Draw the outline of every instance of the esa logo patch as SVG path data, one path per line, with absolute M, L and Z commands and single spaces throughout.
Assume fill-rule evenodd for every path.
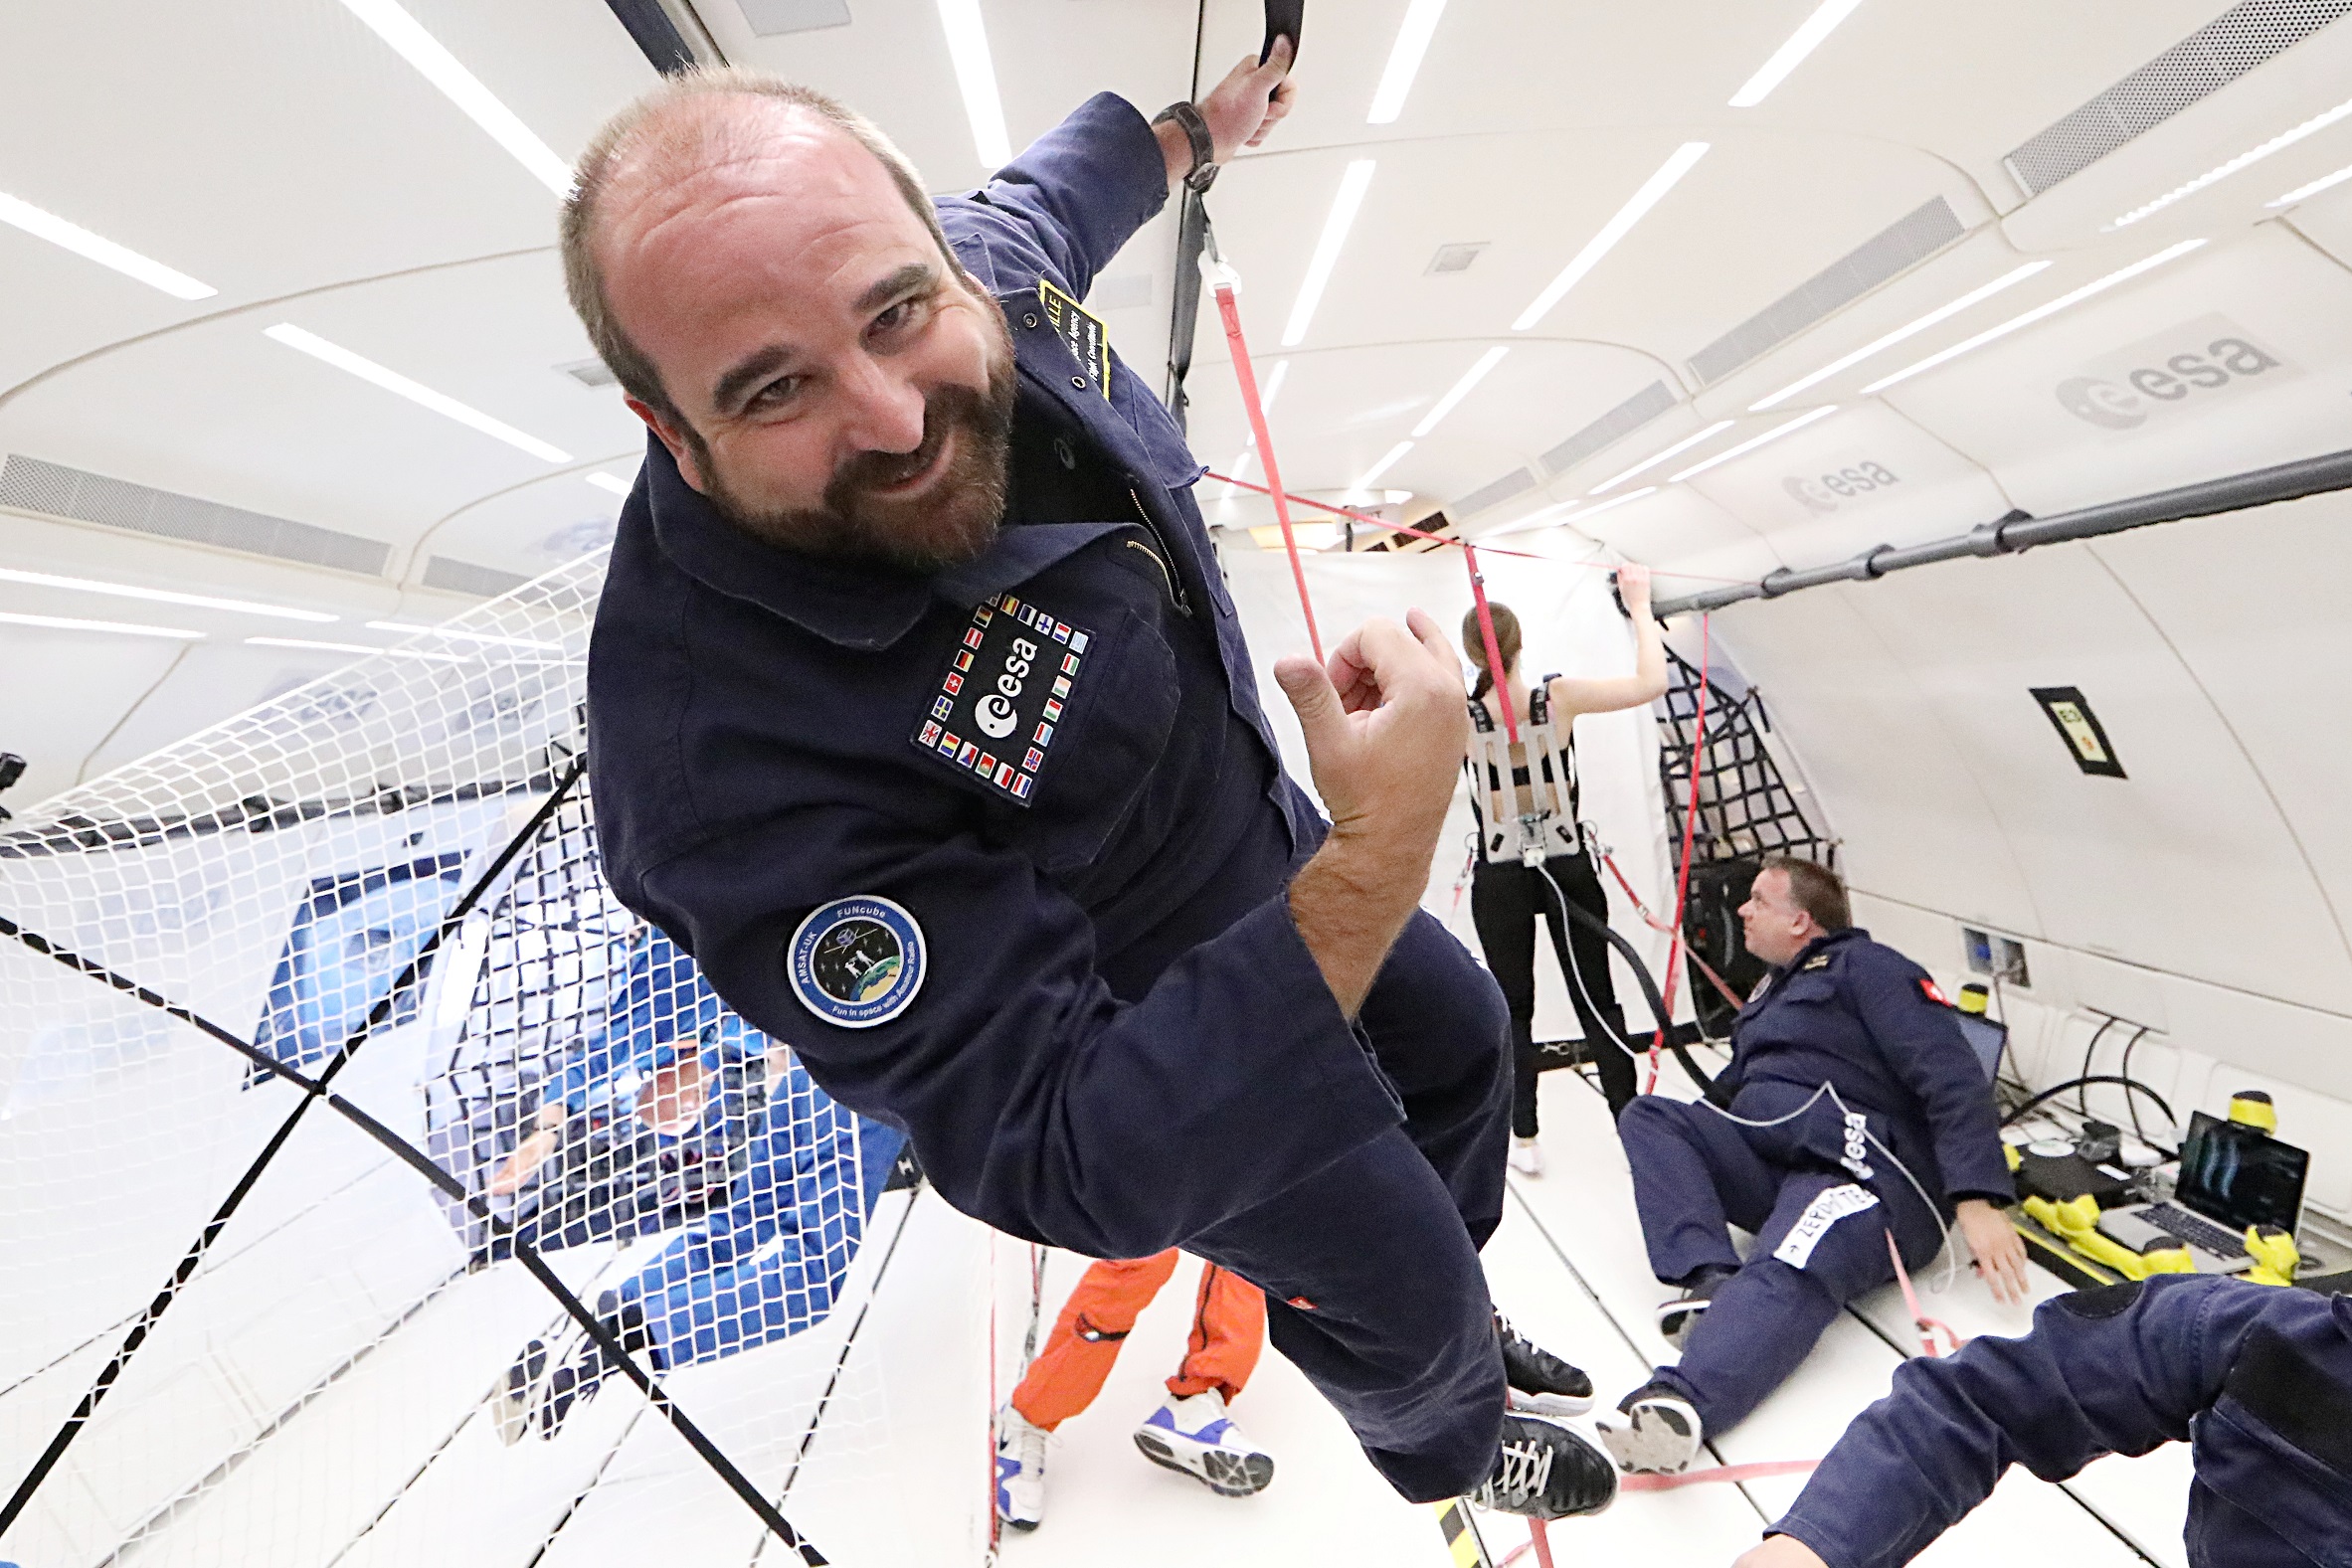
M 1026 807 L 1031 801 L 1092 640 L 1092 633 L 1062 621 L 1034 605 L 1007 594 L 997 596 L 977 607 L 911 739 L 919 749 L 980 780 L 994 791 Z
M 861 896 L 835 900 L 814 910 L 796 931 L 786 959 L 791 983 L 801 1002 L 819 1017 L 844 1028 L 864 1028 L 884 1023 L 905 1010 L 922 985 L 926 967 L 926 947 L 919 925 L 903 907 L 884 898 Z

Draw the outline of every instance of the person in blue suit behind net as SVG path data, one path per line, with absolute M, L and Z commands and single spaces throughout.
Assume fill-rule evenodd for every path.
M 2168 1442 L 2189 1441 L 2195 1468 L 2185 1533 L 2190 1568 L 2341 1568 L 2352 1563 L 2352 1298 L 2250 1283 L 2226 1276 L 2163 1275 L 2060 1297 L 2038 1308 L 2032 1332 L 2021 1338 L 1980 1337 L 1945 1359 L 1911 1359 L 1898 1369 L 1893 1392 L 1856 1418 L 1762 1544 L 1739 1558 L 1739 1568 L 1899 1568 L 1986 1498 L 2012 1463 L 2049 1481 L 2067 1481 L 2102 1454 L 2142 1455 Z
M 545 1098 L 558 1123 L 601 1106 L 673 1143 L 713 1122 L 744 1115 L 739 1094 L 709 1092 L 723 1065 L 756 1053 L 764 1067 L 765 1101 L 751 1114 L 749 1136 L 731 1158 L 725 1197 L 597 1303 L 599 1316 L 618 1341 L 657 1371 L 731 1356 L 804 1331 L 830 1313 L 874 1203 L 905 1140 L 894 1129 L 860 1118 L 823 1094 L 784 1044 L 770 1040 L 727 1009 L 685 956 L 655 932 L 633 952 L 605 1036 L 557 1076 Z M 577 1331 L 558 1342 L 530 1340 L 492 1397 L 499 1434 L 510 1445 L 531 1432 L 552 1440 L 578 1403 L 593 1396 L 616 1367 L 591 1335 Z M 492 1193 L 521 1188 L 547 1155 L 533 1139 L 558 1135 L 545 1123 L 491 1174 Z

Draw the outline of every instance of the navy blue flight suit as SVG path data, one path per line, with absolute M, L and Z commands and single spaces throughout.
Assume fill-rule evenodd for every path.
M 2256 1285 L 2227 1277 L 2174 1275 L 2062 1296 L 2042 1306 L 2027 1337 L 1975 1339 L 1953 1357 L 1912 1359 L 1898 1370 L 1893 1392 L 1855 1420 L 1772 1530 L 1802 1540 L 1833 1568 L 1890 1568 L 1907 1561 L 1986 1497 L 2012 1462 L 2048 1481 L 2065 1481 L 2107 1452 L 2138 1456 L 2170 1441 L 2190 1441 L 2195 1468 L 2184 1536 L 2191 1568 L 2348 1568 L 2352 1563 L 2352 1298 Z
M 1343 1016 L 1291 918 L 1286 885 L 1327 829 L 1278 762 L 1236 615 L 1190 490 L 1201 471 L 1165 410 L 1126 366 L 1085 363 L 1039 292 L 1040 278 L 1076 297 L 1167 197 L 1161 145 L 1132 105 L 1097 95 L 976 193 L 936 203 L 958 261 L 1004 309 L 1020 368 L 1006 527 L 979 560 L 926 577 L 798 556 L 733 529 L 689 488 L 656 442 L 624 511 L 591 647 L 590 719 L 593 791 L 607 872 L 622 901 L 675 937 L 738 1012 L 798 1049 L 812 1076 L 840 1103 L 903 1128 L 945 1198 L 997 1230 L 1097 1257 L 1134 1258 L 1181 1244 L 1265 1289 L 1274 1343 L 1333 1401 L 1387 1480 L 1415 1500 L 1455 1494 L 1487 1479 L 1498 1451 L 1506 1388 L 1477 1251 L 1500 1219 L 1509 1088 L 1503 999 L 1458 942 L 1424 914 L 1409 923 L 1355 1024 Z M 1019 693 L 1019 727 L 961 687 L 968 680 Z
M 1738 1267 L 1727 1224 L 1756 1235 L 1751 1261 L 1718 1290 L 1685 1343 L 1679 1365 L 1657 1375 L 1690 1398 L 1710 1434 L 1734 1426 L 1795 1369 L 1846 1303 L 1895 1278 L 1886 1240 L 1891 1230 L 1908 1269 L 1932 1260 L 1957 1200 L 1979 1196 L 2004 1205 L 2014 1200 L 1989 1081 L 1923 969 L 1856 927 L 1820 936 L 1766 979 L 1733 1022 L 1733 1061 L 1720 1081 L 1734 1116 L 1760 1124 L 1788 1117 L 1828 1082 L 1844 1105 L 1823 1094 L 1803 1113 L 1770 1129 L 1740 1126 L 1707 1106 L 1644 1096 L 1628 1107 L 1618 1122 L 1653 1271 L 1664 1282 L 1681 1284 L 1708 1267 Z M 1932 1213 L 1894 1161 L 1899 1160 L 1937 1203 Z

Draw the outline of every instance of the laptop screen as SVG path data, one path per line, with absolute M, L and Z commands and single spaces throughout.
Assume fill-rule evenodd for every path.
M 2188 1207 L 2238 1232 L 2249 1225 L 2270 1225 L 2291 1231 L 2296 1227 L 2309 1153 L 2253 1129 L 2196 1112 L 2182 1149 L 2176 1197 Z

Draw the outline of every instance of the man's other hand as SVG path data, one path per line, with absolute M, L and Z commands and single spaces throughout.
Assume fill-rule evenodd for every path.
M 1272 54 L 1262 67 L 1254 56 L 1245 56 L 1196 105 L 1209 129 L 1218 163 L 1227 162 L 1245 147 L 1257 147 L 1276 124 L 1289 112 L 1295 98 L 1295 85 L 1288 80 L 1292 59 L 1292 41 L 1286 36 L 1277 39 Z
M 1328 667 L 1296 656 L 1278 661 L 1275 674 L 1301 719 L 1314 781 L 1335 823 L 1332 835 L 1292 882 L 1290 900 L 1296 925 L 1344 1015 L 1354 1016 L 1424 890 L 1467 741 L 1467 708 L 1455 657 L 1433 618 L 1414 610 L 1403 628 L 1382 619 L 1368 622 L 1332 652 Z
M 1451 798 L 1454 778 L 1467 744 L 1467 711 L 1455 657 L 1433 618 L 1417 610 L 1408 612 L 1406 628 L 1376 617 L 1346 638 L 1331 654 L 1327 668 L 1295 655 L 1278 661 L 1275 674 L 1302 722 L 1314 782 L 1334 822 L 1335 837 L 1368 837 L 1400 849 L 1405 858 L 1424 865 Z
M 1773 1535 L 1738 1558 L 1732 1568 L 1828 1568 L 1823 1560 L 1805 1544 L 1788 1535 Z
M 2008 1306 L 2028 1300 L 2027 1254 L 2024 1242 L 2002 1211 L 1984 1198 L 1962 1199 L 1956 1206 L 1956 1220 L 1975 1262 L 1976 1271 L 1984 1278 L 1997 1302 Z

